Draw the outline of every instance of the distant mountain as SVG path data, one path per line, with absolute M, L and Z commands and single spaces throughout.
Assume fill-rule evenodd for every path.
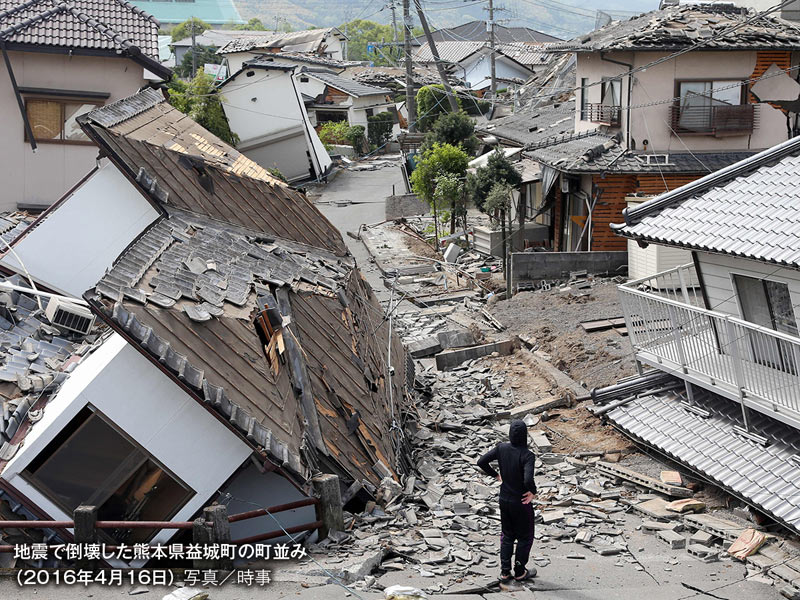
M 496 12 L 498 22 L 510 26 L 526 26 L 565 39 L 591 31 L 598 22 L 602 24 L 608 15 L 614 18 L 625 18 L 657 8 L 659 0 L 495 0 L 495 7 L 504 9 Z M 355 19 L 371 20 L 386 24 L 391 23 L 390 0 L 379 1 L 369 0 L 235 0 L 235 4 L 244 19 L 259 17 L 267 27 L 289 24 L 296 30 L 315 26 L 321 27 L 336 26 Z M 432 27 L 437 28 L 449 27 L 473 20 L 485 20 L 487 16 L 486 3 L 469 0 L 427 0 L 422 3 Z M 398 28 L 402 23 L 401 0 L 396 0 Z M 606 15 L 601 14 L 598 21 L 598 11 L 603 11 Z

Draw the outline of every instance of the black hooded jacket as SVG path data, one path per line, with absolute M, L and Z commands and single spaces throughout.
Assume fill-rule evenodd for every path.
M 494 461 L 498 462 L 502 482 L 500 492 L 500 501 L 521 501 L 523 494 L 529 491 L 536 494 L 534 479 L 535 456 L 527 447 L 527 426 L 522 420 L 516 420 L 511 423 L 509 431 L 509 442 L 500 443 L 481 457 L 476 464 L 490 477 L 497 477 L 498 473 L 489 464 Z

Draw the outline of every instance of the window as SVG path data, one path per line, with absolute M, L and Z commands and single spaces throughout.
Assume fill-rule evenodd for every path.
M 322 110 L 320 111 L 316 111 L 316 116 L 317 124 L 320 125 L 326 122 L 332 122 L 348 121 L 348 115 L 347 111 L 326 111 Z
M 673 127 L 676 131 L 700 133 L 739 133 L 752 131 L 754 124 L 754 106 L 744 102 L 744 85 L 738 80 L 678 81 L 677 86 L 678 103 L 673 109 Z
M 589 95 L 588 82 L 588 78 L 581 78 L 581 90 L 580 113 L 580 120 L 588 120 L 589 116 L 588 113 Z
M 798 336 L 798 329 L 788 285 L 786 283 L 734 274 L 733 277 L 743 319 L 761 326 L 794 336 Z M 752 334 L 750 341 L 754 360 L 759 363 L 796 374 L 795 358 L 791 345 L 779 339 L 756 334 Z
M 621 106 L 621 79 L 609 79 L 605 78 L 602 82 L 602 87 L 601 104 L 606 106 L 619 107 Z
M 77 117 L 103 104 L 93 100 L 35 98 L 26 98 L 26 112 L 34 137 L 39 143 L 91 144 L 91 142 L 81 129 L 76 120 Z
M 308 83 L 309 81 L 309 77 L 307 76 L 301 76 L 299 79 L 301 83 Z
M 187 502 L 194 492 L 155 462 L 149 455 L 116 429 L 99 413 L 88 407 L 80 412 L 45 448 L 23 472 L 23 476 L 44 495 L 70 515 L 81 504 L 97 506 L 99 520 L 168 520 Z M 103 534 L 117 542 L 132 543 L 149 540 L 155 534 L 155 530 L 134 529 L 130 530 L 102 530 Z

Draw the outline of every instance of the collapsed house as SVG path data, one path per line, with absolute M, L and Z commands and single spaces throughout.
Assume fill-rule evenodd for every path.
M 691 255 L 689 264 L 619 286 L 627 329 L 638 365 L 652 368 L 635 377 L 591 394 L 611 424 L 636 440 L 677 461 L 796 532 L 800 530 L 800 470 L 798 436 L 800 425 L 800 338 L 795 310 L 800 302 L 800 196 L 797 185 L 800 174 L 800 138 L 795 138 L 626 211 L 625 222 L 614 226 L 618 234 L 639 245 L 655 244 L 682 249 Z
M 220 84 L 222 106 L 232 131 L 239 137 L 238 150 L 260 165 L 268 169 L 276 169 L 290 182 L 322 178 L 328 175 L 332 167 L 332 161 L 311 122 L 305 107 L 305 103 L 293 76 L 296 67 L 273 60 L 271 55 L 243 63 L 243 68 Z
M 401 417 L 408 373 L 406 354 L 336 230 L 307 199 L 167 104 L 159 92 L 147 90 L 82 116 L 79 124 L 104 157 L 85 179 L 11 242 L 12 251 L 2 257 L 3 269 L 32 273 L 32 284 L 85 300 L 93 311 L 88 314 L 109 330 L 104 340 L 70 374 L 41 410 L 42 415 L 10 437 L 16 451 L 0 472 L 0 486 L 15 504 L 41 518 L 69 519 L 76 505 L 92 502 L 109 519 L 136 518 L 185 520 L 218 498 L 234 513 L 294 501 L 310 494 L 310 477 L 320 472 L 338 474 L 343 486 L 366 499 L 374 494 L 385 477 L 396 478 L 404 469 Z M 313 521 L 313 506 L 280 514 L 284 527 Z M 274 523 L 246 521 L 232 524 L 235 533 L 253 535 L 274 529 Z M 136 541 L 164 542 L 172 531 L 150 532 Z M 74 452 L 102 436 L 104 452 Z M 52 481 L 30 473 L 50 464 Z M 52 253 L 55 247 L 74 247 L 74 252 Z M 162 480 L 158 493 L 146 487 Z M 124 530 L 115 539 L 133 539 Z

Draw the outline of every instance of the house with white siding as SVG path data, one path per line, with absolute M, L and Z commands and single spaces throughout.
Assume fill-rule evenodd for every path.
M 796 137 L 700 179 L 625 210 L 623 223 L 611 225 L 618 234 L 642 247 L 685 251 L 691 262 L 619 286 L 621 304 L 640 376 L 593 392 L 595 403 L 606 405 L 600 409 L 613 424 L 638 441 L 671 458 L 742 499 L 763 514 L 797 531 L 800 527 L 800 362 L 800 333 L 797 316 L 800 297 L 800 138 Z

